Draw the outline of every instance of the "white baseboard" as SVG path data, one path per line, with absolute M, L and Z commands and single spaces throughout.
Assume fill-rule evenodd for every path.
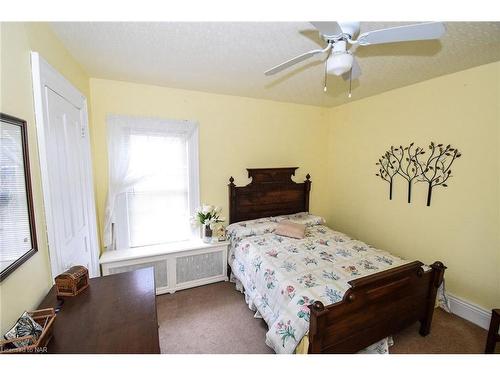
M 450 307 L 452 313 L 477 325 L 487 330 L 488 330 L 490 322 L 491 316 L 491 311 L 488 310 L 455 296 L 448 293 L 446 293 L 447 297 L 449 301 Z

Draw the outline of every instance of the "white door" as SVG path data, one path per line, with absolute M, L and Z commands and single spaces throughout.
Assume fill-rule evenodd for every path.
M 78 92 L 75 88 L 36 53 L 32 53 L 33 80 L 37 128 L 44 198 L 52 273 L 54 277 L 74 265 L 83 265 L 88 269 L 91 276 L 99 276 L 98 259 L 98 249 L 89 139 L 87 125 L 86 98 Z

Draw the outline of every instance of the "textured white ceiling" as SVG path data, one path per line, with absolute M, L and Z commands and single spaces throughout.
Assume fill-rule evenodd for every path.
M 340 78 L 332 76 L 329 80 L 328 93 L 323 93 L 323 57 L 314 57 L 290 69 L 271 77 L 264 76 L 263 72 L 276 64 L 309 50 L 316 49 L 323 43 L 316 32 L 308 22 L 285 23 L 249 22 L 230 23 L 226 22 L 194 23 L 184 22 L 142 23 L 135 22 L 105 23 L 86 22 L 72 23 L 51 23 L 53 29 L 71 53 L 92 77 L 135 82 L 170 87 L 322 106 L 333 106 L 471 67 L 500 60 L 500 22 L 458 22 L 446 23 L 447 33 L 440 41 L 412 42 L 360 47 L 356 54 L 363 73 L 358 82 L 353 80 L 353 98 L 347 99 L 348 84 Z M 361 22 L 361 32 L 409 23 L 395 23 Z

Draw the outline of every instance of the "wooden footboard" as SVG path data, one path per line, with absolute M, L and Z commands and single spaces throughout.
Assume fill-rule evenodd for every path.
M 433 263 L 430 270 L 424 272 L 422 268 L 423 263 L 416 261 L 405 265 L 348 282 L 351 286 L 345 294 L 342 301 L 325 307 L 322 302 L 316 301 L 310 308 L 309 353 L 354 353 L 386 337 L 394 334 L 415 322 L 420 321 L 420 333 L 423 337 L 429 333 L 434 310 L 437 291 L 442 281 L 446 267 L 440 262 Z

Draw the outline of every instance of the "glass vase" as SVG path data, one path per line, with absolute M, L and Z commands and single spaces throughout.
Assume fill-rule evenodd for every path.
M 203 241 L 206 243 L 211 243 L 212 241 L 213 232 L 209 225 L 205 225 L 204 227 L 203 234 Z

